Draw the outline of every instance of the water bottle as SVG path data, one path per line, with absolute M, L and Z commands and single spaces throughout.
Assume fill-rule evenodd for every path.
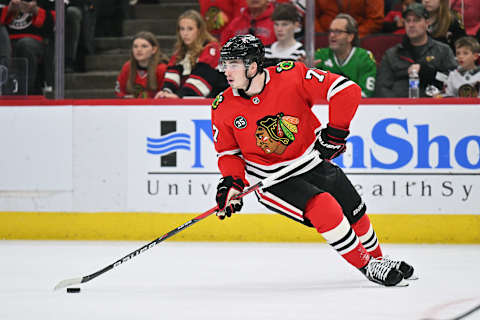
M 418 74 L 416 70 L 412 70 L 409 74 L 409 98 L 419 98 L 419 78 Z

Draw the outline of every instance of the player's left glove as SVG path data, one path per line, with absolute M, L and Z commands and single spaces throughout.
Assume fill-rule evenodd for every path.
M 216 201 L 219 209 L 216 214 L 222 221 L 226 217 L 224 216 L 230 217 L 232 213 L 239 212 L 243 206 L 243 202 L 241 198 L 240 199 L 230 200 L 234 197 L 241 192 L 242 192 L 245 186 L 244 182 L 239 178 L 235 178 L 231 176 L 227 176 L 222 178 L 219 183 L 217 187 Z
M 315 147 L 320 153 L 320 157 L 323 159 L 330 160 L 336 158 L 346 150 L 346 138 L 349 134 L 348 130 L 333 127 L 327 124 L 327 127 L 322 129 L 317 141 Z

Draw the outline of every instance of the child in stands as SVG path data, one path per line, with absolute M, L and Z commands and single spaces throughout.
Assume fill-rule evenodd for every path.
M 155 35 L 149 32 L 144 31 L 138 33 L 134 38 L 132 44 L 131 57 L 123 66 L 117 80 L 115 88 L 115 92 L 118 97 L 127 98 L 153 98 L 155 95 L 163 86 L 165 72 L 167 67 L 168 57 L 162 53 Z
M 294 5 L 290 3 L 281 3 L 276 6 L 272 15 L 272 19 L 274 23 L 274 30 L 277 41 L 265 47 L 265 66 L 270 66 L 275 65 L 281 61 L 285 60 L 302 61 L 304 60 L 306 54 L 302 43 L 297 41 L 295 38 L 295 31 L 299 25 L 299 18 L 300 18 Z
M 165 82 L 163 88 L 154 98 L 182 98 L 186 96 L 203 97 L 214 97 L 228 86 L 224 75 L 217 70 L 218 62 L 219 58 L 220 46 L 216 39 L 208 32 L 206 24 L 200 13 L 195 10 L 187 10 L 178 17 L 177 24 L 176 42 L 173 55 L 170 59 L 165 76 Z
M 477 64 L 480 53 L 480 44 L 475 38 L 467 36 L 459 39 L 455 42 L 456 54 L 456 58 L 459 65 L 458 68 L 450 72 L 446 83 L 444 96 L 449 97 L 480 97 L 480 68 Z

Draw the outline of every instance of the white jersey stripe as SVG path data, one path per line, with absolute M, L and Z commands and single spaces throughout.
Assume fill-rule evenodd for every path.
M 312 144 L 304 153 L 301 157 L 267 166 L 268 165 L 263 165 L 246 160 L 245 161 L 245 168 L 248 180 L 252 185 L 263 179 L 267 177 L 272 173 L 280 170 L 284 167 L 313 152 L 318 152 L 313 149 L 314 144 Z M 323 160 L 318 157 L 316 157 L 309 162 L 307 162 L 304 166 L 299 167 L 298 170 L 292 172 L 292 174 L 278 181 L 282 181 L 292 176 L 296 176 L 304 173 L 312 169 L 322 162 Z
M 202 95 L 206 97 L 210 92 L 211 91 L 209 87 L 204 83 L 200 80 L 195 78 L 190 77 L 184 82 L 193 86 L 199 90 L 197 91 L 200 91 Z
M 240 149 L 235 149 L 231 150 L 228 150 L 217 154 L 217 158 L 219 158 L 223 156 L 230 155 L 236 155 L 242 157 Z
M 264 193 L 257 191 L 256 192 L 259 197 L 260 202 L 276 209 L 294 218 L 294 219 L 304 221 L 303 215 L 303 211 L 293 206 L 288 203 L 277 197 L 274 194 L 267 192 Z
M 328 90 L 327 95 L 327 101 L 330 101 L 331 98 L 344 89 L 350 86 L 356 84 L 352 81 L 348 80 L 344 77 L 340 76 L 339 78 L 335 80 Z M 343 81 L 345 81 L 344 83 L 340 84 L 339 83 Z
M 178 85 L 180 85 L 180 75 L 178 73 L 166 72 L 165 75 L 165 79 L 168 79 L 174 82 Z

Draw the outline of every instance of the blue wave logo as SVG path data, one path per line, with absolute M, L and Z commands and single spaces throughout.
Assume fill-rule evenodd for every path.
M 174 151 L 183 149 L 184 150 L 190 150 L 190 135 L 183 133 L 173 133 L 160 137 L 162 138 L 153 138 L 147 137 L 147 152 L 151 154 L 158 155 L 162 155 L 167 154 Z

